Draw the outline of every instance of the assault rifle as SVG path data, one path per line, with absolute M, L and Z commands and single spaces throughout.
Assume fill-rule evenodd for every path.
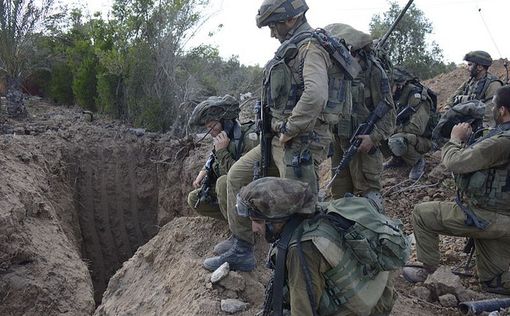
M 408 121 L 412 114 L 416 113 L 416 109 L 410 105 L 406 105 L 401 107 L 400 108 L 396 118 L 397 125 L 403 124 Z
M 194 206 L 194 209 L 198 207 L 201 202 L 207 202 L 213 204 L 217 203 L 217 200 L 212 196 L 210 191 L 217 178 L 215 172 L 214 174 L 213 166 L 215 159 L 214 153 L 211 153 L 208 158 L 204 166 L 206 173 L 201 186 L 200 191 L 198 195 L 198 198 Z
M 350 144 L 349 148 L 345 151 L 343 156 L 338 166 L 334 170 L 334 174 L 332 178 L 326 187 L 327 190 L 332 184 L 337 175 L 339 175 L 343 170 L 347 168 L 350 162 L 354 156 L 357 152 L 362 141 L 362 139 L 357 136 L 366 135 L 370 135 L 374 129 L 375 125 L 390 109 L 389 105 L 386 104 L 384 100 L 381 100 L 375 109 L 370 115 L 367 121 L 359 126 L 354 134 L 350 140 Z
M 271 146 L 273 135 L 274 137 L 271 127 L 271 118 L 270 109 L 268 104 L 262 104 L 260 100 L 257 100 L 255 105 L 256 119 L 256 130 L 260 137 L 261 159 L 254 167 L 254 180 L 268 175 L 268 171 L 271 163 L 271 159 L 272 155 L 271 150 Z

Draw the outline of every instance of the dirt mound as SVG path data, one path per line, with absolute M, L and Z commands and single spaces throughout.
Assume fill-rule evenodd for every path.
M 183 217 L 175 219 L 162 228 L 156 237 L 139 249 L 136 253 L 112 278 L 103 299 L 103 303 L 97 310 L 95 315 L 117 315 L 121 314 L 142 315 L 225 315 L 220 309 L 220 299 L 229 298 L 237 298 L 250 304 L 249 309 L 236 315 L 254 315 L 262 304 L 263 300 L 264 286 L 268 278 L 268 272 L 261 260 L 256 271 L 249 273 L 242 273 L 245 284 L 244 288 L 237 291 L 227 290 L 219 285 L 212 286 L 210 279 L 211 273 L 202 268 L 201 264 L 204 258 L 212 255 L 211 250 L 214 244 L 224 239 L 227 235 L 228 229 L 226 223 L 209 218 L 197 217 Z M 265 244 L 260 242 L 255 246 L 258 258 L 264 259 Z
M 469 79 L 469 71 L 464 67 L 459 67 L 448 73 L 441 74 L 431 79 L 424 81 L 425 85 L 438 94 L 438 108 L 443 109 L 447 101 L 455 92 L 458 87 L 465 81 Z M 504 66 L 504 59 L 500 59 L 495 61 L 489 69 L 489 72 L 497 77 L 504 82 L 506 81 L 506 70 Z

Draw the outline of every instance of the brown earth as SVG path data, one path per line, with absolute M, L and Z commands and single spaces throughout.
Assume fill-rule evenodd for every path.
M 69 109 L 51 106 L 38 98 L 29 102 L 31 116 L 23 121 L 12 121 L 0 115 L 0 248 L 0 315 L 93 315 L 167 315 L 221 315 L 220 299 L 237 298 L 249 303 L 251 307 L 238 315 L 254 315 L 262 304 L 264 287 L 269 277 L 264 261 L 267 244 L 261 239 L 257 243 L 258 268 L 253 273 L 239 273 L 240 284 L 235 290 L 209 283 L 210 273 L 201 268 L 202 259 L 211 255 L 212 246 L 228 236 L 228 228 L 225 222 L 207 218 L 195 217 L 185 202 L 191 183 L 206 157 L 211 141 L 199 144 L 191 137 L 176 139 L 166 134 L 144 133 L 118 122 L 99 117 L 92 122 L 77 108 Z M 403 220 L 407 233 L 412 233 L 410 214 L 415 204 L 424 201 L 452 199 L 453 183 L 448 173 L 439 164 L 440 158 L 437 152 L 428 154 L 426 175 L 417 183 L 405 182 L 408 170 L 386 172 L 383 177 L 387 213 Z M 426 302 L 413 295 L 413 288 L 399 277 L 397 281 L 398 300 L 392 315 L 459 315 L 456 310 L 441 307 L 438 302 Z M 465 69 L 458 69 L 426 83 L 438 93 L 441 104 L 467 77 Z M 444 264 L 452 266 L 461 263 L 467 256 L 461 252 L 464 239 L 445 237 L 440 241 Z M 504 79 L 503 61 L 497 61 L 492 71 Z M 464 278 L 464 285 L 478 291 L 475 278 Z M 329 165 L 325 163 L 321 169 L 322 183 L 328 178 Z M 251 114 L 246 106 L 246 117 Z

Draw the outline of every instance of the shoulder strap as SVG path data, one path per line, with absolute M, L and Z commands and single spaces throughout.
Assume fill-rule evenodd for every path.
M 298 229 L 297 236 L 297 245 L 296 245 L 299 257 L 299 259 L 302 270 L 305 280 L 306 288 L 308 296 L 312 311 L 312 316 L 317 316 L 317 304 L 314 297 L 313 292 L 311 277 L 309 268 L 305 260 L 301 242 L 301 237 L 302 239 L 304 229 L 302 224 Z
M 298 216 L 293 216 L 285 225 L 280 238 L 277 244 L 276 266 L 274 275 L 272 299 L 273 315 L 276 316 L 283 316 L 283 289 L 286 271 L 286 259 L 288 247 L 289 243 L 294 231 L 302 222 L 304 219 Z

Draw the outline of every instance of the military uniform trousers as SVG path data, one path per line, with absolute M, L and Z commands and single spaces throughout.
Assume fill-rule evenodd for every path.
M 407 150 L 403 155 L 399 156 L 404 160 L 406 164 L 410 166 L 414 166 L 419 159 L 423 157 L 423 154 L 427 153 L 431 149 L 432 145 L 432 141 L 430 139 L 426 138 L 410 133 L 402 133 L 404 132 L 395 134 L 390 137 L 400 137 L 404 138 L 407 144 Z
M 335 179 L 331 188 L 333 199 L 341 198 L 347 193 L 351 193 L 359 195 L 372 191 L 381 191 L 381 184 L 380 180 L 383 169 L 383 156 L 380 150 L 378 149 L 372 154 L 357 152 L 352 159 L 348 168 L 342 171 Z M 336 168 L 340 162 L 344 153 L 348 148 L 350 144 L 348 138 L 342 137 L 335 135 L 334 148 L 334 153 L 331 159 L 332 169 Z
M 510 273 L 508 272 L 510 261 L 510 215 L 505 215 L 481 209 L 471 209 L 478 217 L 491 223 L 485 231 L 472 226 L 466 226 L 464 223 L 466 216 L 457 204 L 453 202 L 426 202 L 415 206 L 412 218 L 416 240 L 417 259 L 424 264 L 430 266 L 438 266 L 440 262 L 439 241 L 439 234 L 454 236 L 472 237 L 475 241 L 476 265 L 480 282 L 491 280 L 500 274 L 504 288 L 510 288 Z
M 268 175 L 273 176 L 299 180 L 308 183 L 314 192 L 318 194 L 318 166 L 325 160 L 327 153 L 327 147 L 320 145 L 307 146 L 294 139 L 288 142 L 285 146 L 281 145 L 277 137 L 274 137 L 272 143 L 272 156 L 271 167 Z M 233 235 L 250 243 L 254 243 L 254 237 L 252 232 L 250 219 L 238 216 L 235 208 L 236 198 L 237 194 L 241 188 L 249 183 L 253 180 L 255 164 L 261 160 L 261 150 L 259 145 L 241 157 L 231 168 L 228 173 L 227 180 L 227 210 L 229 227 Z M 302 161 L 298 171 L 292 165 L 293 158 L 295 160 L 296 155 L 300 155 L 304 157 L 308 156 L 308 161 Z M 300 172 L 299 176 L 296 172 Z
M 211 190 L 212 195 L 213 198 L 217 198 L 218 203 L 213 205 L 209 203 L 205 202 L 201 202 L 196 208 L 194 207 L 199 198 L 200 188 L 193 191 L 188 194 L 188 203 L 191 208 L 201 215 L 223 220 L 227 220 L 227 175 L 224 175 L 218 178 L 214 186 L 214 190 Z

